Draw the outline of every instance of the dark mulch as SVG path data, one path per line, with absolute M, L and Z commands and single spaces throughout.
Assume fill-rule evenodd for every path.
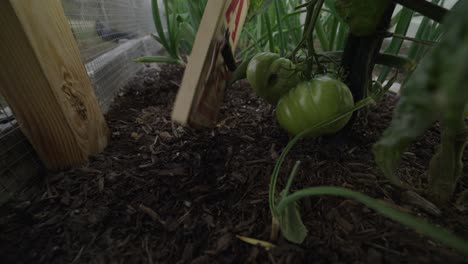
M 239 241 L 235 235 L 243 235 L 265 240 L 269 240 L 270 216 L 267 199 L 269 179 L 276 159 L 290 138 L 277 125 L 271 108 L 253 94 L 246 84 L 236 85 L 227 92 L 219 123 L 215 129 L 195 130 L 174 125 L 170 120 L 171 107 L 182 75 L 182 69 L 166 65 L 161 73 L 152 69 L 138 75 L 117 100 L 107 117 L 112 133 L 112 140 L 105 152 L 93 158 L 86 167 L 47 176 L 40 187 L 41 191 L 32 199 L 20 196 L 0 210 L 0 258 L 2 263 L 298 263 L 453 263 L 463 262 L 460 255 L 382 216 L 354 201 L 335 197 L 316 197 L 304 200 L 301 204 L 304 219 L 309 231 L 309 236 L 303 245 L 293 245 L 280 238 L 275 249 L 269 252 Z M 321 139 L 304 141 L 291 152 L 285 164 L 281 182 L 296 160 L 302 160 L 302 166 L 294 184 L 295 189 L 309 186 L 330 185 L 348 187 L 392 204 L 397 208 L 416 214 L 468 238 L 468 213 L 461 208 L 443 208 L 441 216 L 432 216 L 386 182 L 374 163 L 371 148 L 391 120 L 391 113 L 397 98 L 390 94 L 381 105 L 370 112 L 367 126 L 357 126 L 345 140 Z M 439 138 L 439 127 L 434 127 L 406 152 L 398 174 L 418 188 L 427 185 L 427 167 Z M 467 180 L 460 184 L 460 190 L 468 186 Z

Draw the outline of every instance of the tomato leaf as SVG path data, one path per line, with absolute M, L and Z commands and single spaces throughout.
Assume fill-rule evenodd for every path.
M 460 117 L 463 112 L 468 101 L 468 89 L 465 89 L 468 82 L 468 40 L 468 16 L 465 15 L 468 10 L 468 1 L 459 1 L 446 19 L 444 25 L 446 32 L 444 39 L 422 60 L 420 65 L 402 89 L 401 98 L 394 112 L 394 116 L 391 125 L 384 133 L 382 137 L 374 146 L 375 160 L 388 179 L 397 184 L 399 180 L 394 174 L 403 153 L 408 146 L 428 129 L 436 120 L 440 120 L 444 127 L 453 130 L 460 130 Z M 442 166 L 438 170 L 447 170 L 444 174 L 456 174 L 455 169 Z

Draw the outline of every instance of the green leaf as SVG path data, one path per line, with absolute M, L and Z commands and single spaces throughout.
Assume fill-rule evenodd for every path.
M 431 28 L 432 22 L 428 17 L 424 17 L 419 25 L 418 30 L 416 33 L 415 38 L 418 39 L 423 39 L 424 35 L 426 35 Z M 419 43 L 415 42 L 413 42 L 408 52 L 408 57 L 409 57 L 414 60 L 419 57 L 419 55 L 421 51 L 424 47 Z M 441 0 L 432 0 L 431 2 L 434 4 L 438 4 Z
M 292 202 L 294 203 L 289 203 L 283 208 L 279 212 L 278 218 L 280 225 L 282 235 L 288 240 L 296 244 L 300 244 L 304 241 L 307 236 L 308 231 L 302 221 L 300 213 L 298 207 L 297 202 Z
M 325 195 L 331 195 L 354 199 L 381 214 L 393 220 L 413 229 L 418 232 L 446 245 L 458 251 L 468 257 L 468 242 L 458 237 L 445 229 L 429 223 L 423 220 L 409 214 L 393 208 L 387 205 L 381 201 L 370 197 L 358 192 L 353 191 L 345 188 L 328 186 L 323 186 L 321 187 L 317 187 L 307 188 L 296 192 L 290 195 L 281 201 L 278 206 L 279 211 L 285 210 L 295 204 L 299 200 L 310 196 Z
M 323 23 L 323 20 L 320 20 L 320 17 L 317 21 L 316 25 L 315 23 L 315 28 L 317 35 L 318 38 L 320 42 L 322 50 L 327 51 L 331 50 L 330 43 L 325 31 Z
M 286 42 L 285 35 L 283 31 L 283 28 L 281 18 L 281 13 L 279 1 L 283 1 L 281 0 L 273 0 L 274 2 L 275 12 L 276 22 L 278 26 L 279 35 L 280 43 L 280 52 L 279 52 L 281 56 L 285 55 L 286 51 Z
M 154 34 L 151 34 L 151 35 L 158 43 L 162 43 L 160 42 L 162 41 L 160 37 Z
M 265 11 L 267 11 L 270 5 L 274 0 L 251 0 L 248 14 L 248 19 L 246 20 L 250 20 L 254 17 L 261 14 L 265 13 Z
M 275 44 L 273 39 L 273 35 L 271 27 L 270 19 L 268 14 L 264 14 L 263 17 L 265 24 L 265 26 L 267 30 L 268 42 L 269 46 L 269 50 L 270 52 L 274 52 L 274 44 Z
M 303 223 L 301 217 L 297 202 L 289 204 L 284 210 L 278 211 L 278 215 L 277 217 L 280 225 L 280 229 L 284 237 L 288 240 L 294 243 L 300 244 L 303 242 L 307 235 L 308 230 Z M 282 199 L 286 198 L 288 195 L 293 182 L 298 170 L 299 164 L 300 166 L 300 161 L 297 161 L 288 179 L 286 186 L 281 195 Z
M 406 35 L 411 24 L 412 19 L 415 12 L 409 9 L 404 8 L 401 13 L 396 26 L 395 33 L 396 34 L 404 36 Z M 399 53 L 401 48 L 403 44 L 403 39 L 393 38 L 390 44 L 387 48 L 384 53 L 391 54 L 395 55 Z M 383 83 L 389 74 L 391 70 L 387 67 L 382 70 L 382 71 L 378 79 L 379 82 Z
M 157 33 L 158 33 L 159 41 L 162 45 L 164 48 L 168 49 L 169 47 L 162 24 L 162 20 L 161 18 L 160 11 L 158 3 L 158 0 L 152 0 L 152 9 L 154 22 Z
M 421 62 L 421 64 L 403 87 L 400 100 L 396 107 L 390 127 L 384 132 L 382 137 L 374 146 L 374 154 L 377 163 L 389 180 L 395 183 L 400 181 L 394 174 L 403 153 L 411 142 L 415 140 L 421 135 L 438 119 L 446 126 L 450 126 L 459 122 L 458 118 L 465 109 L 468 98 L 468 89 L 465 89 L 468 82 L 468 28 L 468 15 L 468 1 L 459 1 L 443 25 L 446 31 L 444 38 Z
M 180 38 L 178 42 L 181 41 L 185 41 L 187 45 L 188 46 L 184 48 L 184 51 L 186 54 L 190 54 L 194 41 L 195 41 L 196 33 L 194 29 L 190 24 L 186 22 L 182 22 L 179 26 L 180 28 L 179 35 L 180 33 Z

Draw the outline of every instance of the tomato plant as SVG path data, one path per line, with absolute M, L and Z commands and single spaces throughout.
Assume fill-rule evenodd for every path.
M 462 158 L 467 136 L 464 118 L 468 102 L 468 92 L 460 90 L 468 81 L 466 76 L 468 56 L 468 21 L 464 13 L 468 12 L 468 1 L 460 1 L 450 13 L 438 5 L 436 0 L 429 2 L 422 0 L 413 1 L 401 0 L 371 1 L 361 0 L 335 0 L 337 11 L 350 27 L 350 33 L 338 67 L 330 53 L 322 55 L 315 49 L 312 35 L 315 29 L 320 33 L 320 26 L 315 25 L 325 0 L 313 0 L 303 5 L 307 10 L 303 38 L 289 57 L 293 62 L 305 66 L 298 69 L 305 79 L 285 94 L 274 93 L 275 100 L 280 97 L 276 110 L 276 116 L 280 125 L 295 136 L 282 152 L 274 168 L 270 182 L 269 203 L 272 216 L 272 241 L 276 240 L 279 230 L 287 240 L 296 243 L 303 243 L 308 230 L 302 221 L 298 207 L 299 200 L 312 195 L 337 195 L 357 200 L 380 213 L 438 241 L 458 250 L 463 254 L 468 254 L 468 242 L 459 238 L 442 228 L 437 227 L 408 214 L 395 210 L 359 193 L 337 187 L 320 187 L 308 188 L 289 193 L 300 162 L 296 163 L 281 194 L 276 196 L 278 176 L 286 155 L 299 140 L 305 137 L 335 133 L 344 127 L 354 112 L 378 101 L 392 84 L 398 73 L 393 76 L 384 87 L 377 81 L 373 81 L 372 72 L 378 59 L 391 54 L 379 54 L 385 35 L 397 36 L 387 31 L 391 24 L 392 15 L 397 2 L 411 9 L 400 15 L 401 22 L 397 26 L 397 32 L 407 32 L 413 12 L 418 12 L 435 21 L 444 21 L 444 26 L 437 33 L 438 37 L 445 35 L 424 60 L 405 85 L 391 125 L 374 148 L 377 163 L 391 182 L 403 190 L 416 190 L 410 186 L 401 184 L 395 173 L 396 166 L 407 146 L 438 119 L 443 125 L 441 144 L 431 162 L 429 173 L 431 177 L 428 190 L 436 202 L 447 202 L 452 196 L 458 179 L 462 176 L 463 168 Z M 265 89 L 258 93 L 257 83 L 268 84 L 249 79 L 259 95 L 265 98 L 271 90 Z M 320 75 L 331 72 L 338 73 L 342 69 L 344 83 L 332 77 Z M 401 65 L 412 65 L 405 58 L 387 57 Z M 328 60 L 330 67 L 324 66 L 322 59 Z M 279 58 L 272 55 L 271 60 Z M 270 70 L 265 66 L 265 73 Z M 390 64 L 380 63 L 386 67 Z
M 463 173 L 463 154 L 467 137 L 464 112 L 468 103 L 468 90 L 464 88 L 468 82 L 467 74 L 468 70 L 468 18 L 466 14 L 468 7 L 468 1 L 460 1 L 454 8 L 443 24 L 445 35 L 439 44 L 422 60 L 420 65 L 408 80 L 402 92 L 400 100 L 396 107 L 391 125 L 384 133 L 381 139 L 375 144 L 374 149 L 376 160 L 388 179 L 394 183 L 398 184 L 400 180 L 395 171 L 402 156 L 407 147 L 430 127 L 435 121 L 440 120 L 442 127 L 441 144 L 431 161 L 429 171 L 430 181 L 428 193 L 432 200 L 442 205 L 448 203 L 453 196 L 457 182 Z

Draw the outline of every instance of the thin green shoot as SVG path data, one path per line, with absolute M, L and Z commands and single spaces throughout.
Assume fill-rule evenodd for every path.
M 316 196 L 330 195 L 353 199 L 364 204 L 368 207 L 383 215 L 416 231 L 421 234 L 425 235 L 454 249 L 467 256 L 468 256 L 468 242 L 460 238 L 443 228 L 431 224 L 423 220 L 393 208 L 375 199 L 358 192 L 339 187 L 322 186 L 320 187 L 312 187 L 297 191 L 289 195 L 280 201 L 277 208 L 278 213 L 284 211 L 287 207 L 289 205 L 307 197 Z
M 277 216 L 278 214 L 275 203 L 276 196 L 277 182 L 280 170 L 286 156 L 295 144 L 300 140 L 306 136 L 310 135 L 311 131 L 320 127 L 324 127 L 329 125 L 343 118 L 353 112 L 368 106 L 375 103 L 375 101 L 372 97 L 368 97 L 356 103 L 354 107 L 347 111 L 339 114 L 334 117 L 319 123 L 306 130 L 302 132 L 297 135 L 290 141 L 282 152 L 274 168 L 270 182 L 269 191 L 269 205 L 273 216 Z

